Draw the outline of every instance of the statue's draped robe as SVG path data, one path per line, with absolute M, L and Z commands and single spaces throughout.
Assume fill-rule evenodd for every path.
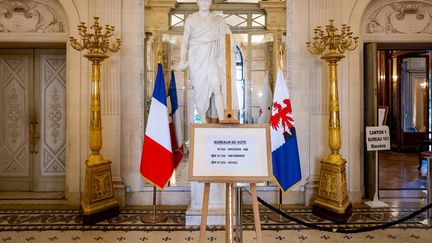
M 212 117 L 217 117 L 214 106 L 214 102 L 211 102 L 213 93 L 219 88 L 224 95 L 226 81 L 225 62 L 225 34 L 232 34 L 221 16 L 211 13 L 207 16 L 203 17 L 196 13 L 189 16 L 186 21 L 185 28 L 190 28 L 191 33 L 188 52 L 189 75 L 194 89 L 194 99 L 195 107 L 200 115 L 206 112 Z M 235 108 L 237 104 L 237 99 L 235 82 L 232 82 L 233 92 L 233 103 Z M 232 65 L 231 70 L 235 70 L 235 53 L 232 52 Z M 231 47 L 235 47 L 234 42 L 231 37 Z M 235 73 L 232 71 L 230 76 L 235 77 Z M 210 110 L 210 105 L 212 106 Z

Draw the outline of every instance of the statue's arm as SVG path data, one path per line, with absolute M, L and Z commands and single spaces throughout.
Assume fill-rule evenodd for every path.
M 180 61 L 178 66 L 177 67 L 177 71 L 183 71 L 188 67 L 188 63 L 187 56 L 189 47 L 189 43 L 191 35 L 190 27 L 190 23 L 189 19 L 186 19 L 184 30 L 183 38 L 181 47 L 180 52 Z

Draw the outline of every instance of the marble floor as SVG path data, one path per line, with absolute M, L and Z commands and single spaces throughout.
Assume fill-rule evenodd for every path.
M 418 167 L 419 163 L 418 160 L 417 153 L 401 153 L 390 151 L 379 151 L 379 189 L 422 189 L 426 188 L 426 161 L 423 161 L 422 168 L 419 172 Z
M 35 205 L 30 210 L 16 205 L 1 205 L 0 210 L 0 242 L 20 243 L 31 242 L 57 242 L 61 243 L 76 242 L 138 242 L 165 243 L 198 242 L 199 236 L 199 226 L 185 226 L 185 209 L 167 209 L 158 211 L 158 215 L 165 215 L 166 219 L 161 222 L 147 222 L 141 217 L 151 215 L 151 209 L 138 207 L 127 207 L 122 210 L 119 216 L 88 226 L 83 225 L 77 208 L 62 208 L 46 205 L 37 210 Z M 260 208 L 260 217 L 264 243 L 287 242 L 429 242 L 432 237 L 432 228 L 425 224 L 426 213 L 421 214 L 402 223 L 388 228 L 375 230 L 362 233 L 338 233 L 339 229 L 350 230 L 378 226 L 400 219 L 414 212 L 418 209 L 414 204 L 401 204 L 397 207 L 371 209 L 362 205 L 354 206 L 351 218 L 344 224 L 339 225 L 312 214 L 310 208 L 295 207 L 282 209 L 289 215 L 302 221 L 323 227 L 329 231 L 314 230 L 291 221 L 275 222 L 271 211 L 265 208 Z M 244 208 L 242 219 L 242 243 L 256 242 L 254 228 L 253 214 L 250 208 Z M 206 233 L 206 242 L 217 243 L 224 243 L 224 226 L 208 226 Z
M 199 238 L 199 231 L 39 231 L 14 231 L 12 232 L 0 232 L 0 242 L 15 243 L 24 243 L 28 242 L 35 243 L 50 243 L 48 242 L 72 243 L 82 242 L 89 243 L 109 243 L 113 242 L 120 243 L 135 243 L 139 242 L 150 243 L 185 243 L 198 242 Z M 308 242 L 312 243 L 319 242 L 335 243 L 339 242 L 344 243 L 348 242 L 357 243 L 365 242 L 394 243 L 398 242 L 411 243 L 422 243 L 431 242 L 432 234 L 432 230 L 428 229 L 406 229 L 404 230 L 394 229 L 376 231 L 372 233 L 347 234 L 327 233 L 311 230 L 301 230 L 297 231 L 289 230 L 280 231 L 276 230 L 263 231 L 263 243 L 280 243 L 287 242 L 294 243 L 301 242 L 303 243 Z M 206 243 L 224 243 L 224 231 L 209 231 L 206 236 Z M 251 243 L 256 242 L 254 231 L 243 231 L 243 243 Z
M 426 205 L 427 189 L 426 191 L 427 175 L 427 165 L 425 159 L 422 163 L 422 166 L 420 172 L 418 169 L 419 162 L 418 161 L 417 153 L 400 153 L 392 151 L 379 151 L 379 196 L 382 201 L 412 201 L 423 202 L 423 205 Z

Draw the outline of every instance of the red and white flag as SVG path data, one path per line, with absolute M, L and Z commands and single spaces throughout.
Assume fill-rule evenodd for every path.
M 270 112 L 272 104 L 272 94 L 268 78 L 268 73 L 266 72 L 265 74 L 263 86 L 262 95 L 260 98 L 260 104 L 258 114 L 258 119 L 257 123 L 260 124 L 268 124 L 269 122 Z
M 169 128 L 167 102 L 165 90 L 165 84 L 162 65 L 158 63 L 158 69 L 149 113 L 146 128 L 143 145 L 140 171 L 142 176 L 150 182 L 160 188 L 164 188 L 167 184 L 174 170 L 174 166 L 172 149 Z
M 174 169 L 179 164 L 183 157 L 184 151 L 183 140 L 183 136 L 181 124 L 180 113 L 178 107 L 178 101 L 177 96 L 176 83 L 174 74 L 174 71 L 171 72 L 171 77 L 168 94 L 170 100 L 171 108 L 170 118 L 171 117 L 169 124 L 171 138 L 171 142 L 174 160 Z
M 270 132 L 271 140 L 273 173 L 277 183 L 283 191 L 287 191 L 299 182 L 302 177 L 300 160 L 293 115 L 288 89 L 281 69 L 279 67 L 277 75 L 270 121 Z

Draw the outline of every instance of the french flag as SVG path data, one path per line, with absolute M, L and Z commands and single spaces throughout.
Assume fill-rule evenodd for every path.
M 167 184 L 174 170 L 173 156 L 170 137 L 168 115 L 167 102 L 165 90 L 165 84 L 162 65 L 158 63 L 158 70 L 157 74 L 147 122 L 143 145 L 140 171 L 142 176 L 150 182 L 160 188 L 164 188 Z
M 178 107 L 178 103 L 175 78 L 174 71 L 171 71 L 171 78 L 168 93 L 170 99 L 171 107 L 171 115 L 170 113 L 171 119 L 169 124 L 171 139 L 171 144 L 173 153 L 174 163 L 174 169 L 179 164 L 183 157 L 184 152 L 183 141 L 183 135 L 181 126 L 180 113 Z
M 287 87 L 280 67 L 277 74 L 277 76 L 272 108 L 272 112 L 270 120 L 271 130 L 270 128 L 273 169 L 273 174 L 278 184 L 283 191 L 287 191 L 288 190 L 301 180 L 301 174 L 300 161 L 293 115 Z

